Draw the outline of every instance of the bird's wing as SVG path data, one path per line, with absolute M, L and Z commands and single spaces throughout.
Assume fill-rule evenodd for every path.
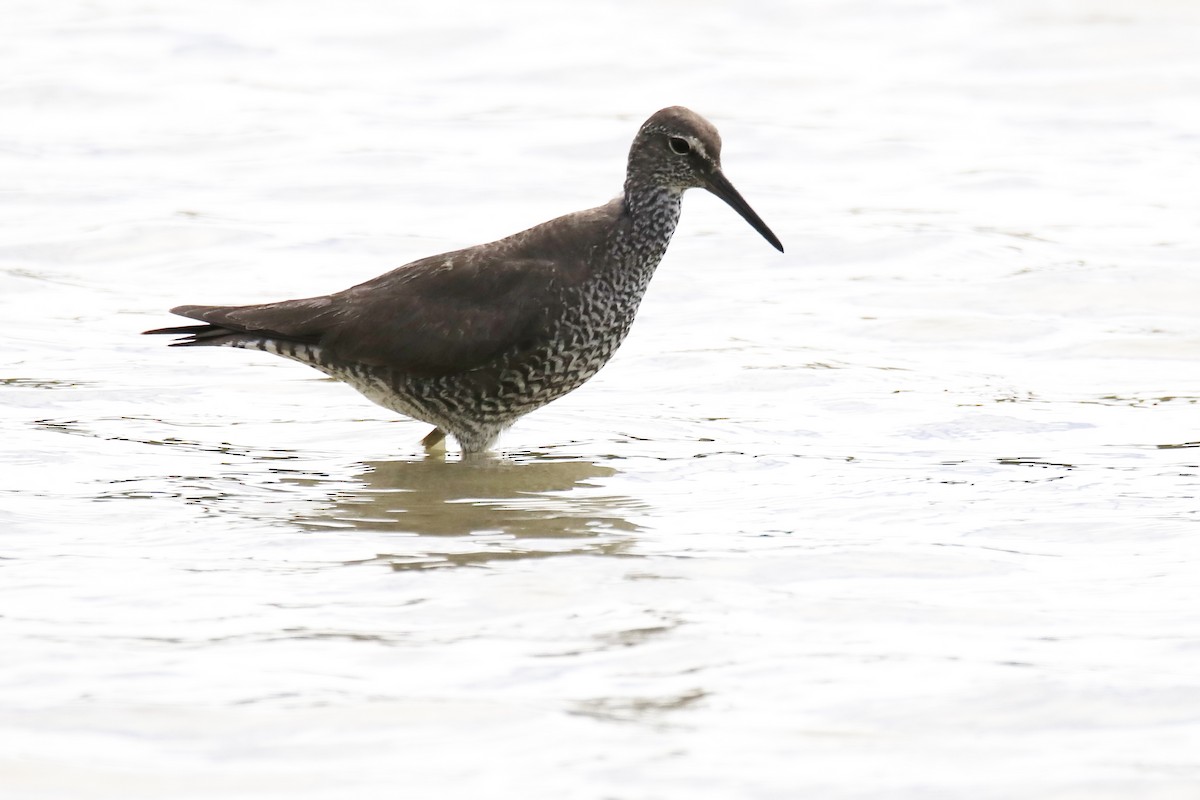
M 325 296 L 249 306 L 181 306 L 171 311 L 233 332 L 319 344 L 328 359 L 388 367 L 424 376 L 452 374 L 480 367 L 506 350 L 535 340 L 558 309 L 563 290 L 586 279 L 594 262 L 594 249 L 602 239 L 604 218 L 595 214 L 608 207 L 580 213 L 579 225 L 565 227 L 576 232 L 565 245 L 554 232 L 538 232 L 552 222 L 499 242 L 419 260 L 341 292 Z

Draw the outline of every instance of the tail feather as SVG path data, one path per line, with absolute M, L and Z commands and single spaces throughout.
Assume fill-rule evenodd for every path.
M 229 329 L 218 325 L 208 324 L 185 326 L 169 327 L 144 331 L 143 335 L 171 335 L 184 337 L 177 341 L 170 343 L 171 347 L 200 346 L 217 346 L 233 344 L 235 340 L 243 340 L 247 338 L 245 333 Z
M 171 347 L 192 346 L 257 346 L 266 341 L 290 341 L 304 343 L 313 343 L 320 337 L 297 331 L 284 331 L 273 329 L 273 318 L 255 319 L 255 312 L 264 311 L 268 312 L 285 310 L 284 306 L 305 308 L 309 301 L 294 301 L 290 303 L 268 304 L 257 306 L 201 306 L 193 305 L 181 306 L 171 309 L 172 313 L 201 320 L 203 324 L 167 327 L 145 331 L 145 335 L 171 335 L 184 337 L 171 343 Z M 243 315 L 249 315 L 251 319 L 245 319 Z
M 172 313 L 198 320 L 205 324 L 161 328 L 143 332 L 152 335 L 161 334 L 185 337 L 170 346 L 216 346 L 229 345 L 236 346 L 255 345 L 267 341 L 286 341 L 314 345 L 320 338 L 320 327 L 312 324 L 319 321 L 320 312 L 329 306 L 325 297 L 302 300 L 249 306 L 218 306 L 188 305 L 171 308 Z
M 143 335 L 193 335 L 198 334 L 215 329 L 217 326 L 206 324 L 200 325 L 168 327 L 143 331 Z

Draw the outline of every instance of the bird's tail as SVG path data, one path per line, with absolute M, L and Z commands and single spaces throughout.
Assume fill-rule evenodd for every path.
M 169 344 L 173 347 L 194 346 L 225 346 L 234 345 L 235 341 L 246 338 L 244 333 L 213 324 L 199 324 L 186 326 L 168 327 L 144 331 L 143 335 L 170 335 L 184 337 L 179 340 Z

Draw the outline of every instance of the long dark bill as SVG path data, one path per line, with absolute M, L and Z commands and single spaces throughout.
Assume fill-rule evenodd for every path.
M 718 168 L 713 170 L 709 177 L 708 190 L 724 201 L 738 213 L 759 233 L 780 252 L 784 252 L 784 248 L 779 240 Z

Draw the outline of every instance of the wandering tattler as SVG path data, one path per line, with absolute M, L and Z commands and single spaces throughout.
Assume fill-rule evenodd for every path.
M 146 333 L 185 335 L 171 346 L 222 346 L 261 350 L 306 364 L 348 384 L 379 405 L 437 426 L 422 442 L 431 448 L 451 434 L 467 454 L 487 451 L 505 429 L 524 415 L 577 388 L 599 371 L 626 337 L 649 282 L 679 221 L 682 194 L 689 188 L 703 188 L 723 199 L 781 253 L 781 242 L 729 182 L 720 166 L 721 139 L 714 125 L 687 108 L 673 107 L 657 111 L 642 125 L 631 146 L 623 194 L 603 206 L 559 217 L 501 240 L 418 260 L 351 288 L 325 296 L 246 306 L 183 305 L 170 311 L 205 324 L 157 329 Z

